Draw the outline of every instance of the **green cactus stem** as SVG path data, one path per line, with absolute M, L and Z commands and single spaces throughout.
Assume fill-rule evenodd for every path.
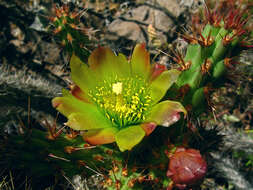
M 54 29 L 53 28 L 53 33 L 59 40 L 65 51 L 71 56 L 73 53 L 78 56 L 81 60 L 86 61 L 90 53 L 87 47 L 91 43 L 89 39 L 90 33 L 91 31 L 81 25 L 80 17 L 80 13 L 78 13 L 74 11 L 71 12 L 68 6 L 66 5 L 61 6 L 63 7 L 57 7 L 55 4 L 54 9 L 55 15 L 54 17 L 50 17 L 50 20 Z
M 167 95 L 181 101 L 184 106 L 192 108 L 193 115 L 197 116 L 200 114 L 210 106 L 207 94 L 210 94 L 202 89 L 208 90 L 207 86 L 220 87 L 223 82 L 222 80 L 229 69 L 233 68 L 232 65 L 232 60 L 233 52 L 238 50 L 240 43 L 247 35 L 246 27 L 247 21 L 247 11 L 239 9 L 235 3 L 231 3 L 225 7 L 220 6 L 216 6 L 217 8 L 213 10 L 207 8 L 205 13 L 206 19 L 206 24 L 201 31 L 201 29 L 197 30 L 199 32 L 193 36 L 187 35 L 182 35 L 182 38 L 186 40 L 189 43 L 186 54 L 183 59 L 183 55 L 177 53 L 175 60 L 181 67 L 179 68 L 182 72 L 176 83 Z M 176 96 L 174 92 L 177 88 L 178 93 Z M 185 92 L 185 87 L 189 88 Z M 221 12 L 222 9 L 227 8 Z

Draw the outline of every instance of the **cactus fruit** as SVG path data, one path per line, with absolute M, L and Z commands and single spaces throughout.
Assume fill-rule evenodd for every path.
M 167 176 L 171 178 L 173 182 L 174 183 L 170 186 L 174 185 L 180 189 L 185 189 L 187 186 L 188 188 L 194 185 L 195 185 L 203 179 L 207 171 L 207 164 L 205 160 L 203 158 L 198 150 L 192 149 L 186 149 L 183 147 L 177 147 L 175 151 L 171 156 L 170 154 L 170 160 L 167 173 Z

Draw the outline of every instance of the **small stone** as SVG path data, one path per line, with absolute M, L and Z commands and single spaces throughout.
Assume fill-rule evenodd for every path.
M 150 43 L 157 47 L 157 41 L 159 46 L 167 42 L 167 38 L 169 33 L 173 30 L 175 20 L 179 17 L 183 10 L 176 1 L 172 0 L 158 0 L 155 4 L 151 1 L 146 1 L 142 3 L 139 3 L 137 7 L 120 16 L 108 25 L 108 32 L 107 30 L 106 38 L 110 40 L 120 40 L 122 37 L 132 41 L 139 42 L 143 42 L 147 43 L 153 40 L 152 39 L 148 39 L 150 35 L 148 33 L 148 26 L 152 25 L 153 29 L 155 30 L 156 36 L 151 36 L 156 38 L 156 44 Z

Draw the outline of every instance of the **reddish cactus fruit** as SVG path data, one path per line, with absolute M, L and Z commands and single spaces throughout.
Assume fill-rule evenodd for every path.
M 180 189 L 184 189 L 187 187 L 189 187 L 198 183 L 202 180 L 205 175 L 207 171 L 207 166 L 206 162 L 203 158 L 198 150 L 192 149 L 186 149 L 182 147 L 178 148 L 177 148 L 175 152 L 170 158 L 169 166 L 168 167 L 167 176 L 171 178 L 173 182 L 174 186 L 175 186 Z

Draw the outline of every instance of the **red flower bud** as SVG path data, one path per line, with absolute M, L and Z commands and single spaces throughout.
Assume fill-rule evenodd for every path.
M 168 167 L 167 176 L 171 178 L 175 186 L 179 188 L 180 189 L 184 189 L 201 181 L 205 175 L 207 171 L 207 166 L 206 162 L 202 157 L 199 151 L 194 149 L 187 149 L 180 147 L 175 152 L 170 158 L 169 166 Z

